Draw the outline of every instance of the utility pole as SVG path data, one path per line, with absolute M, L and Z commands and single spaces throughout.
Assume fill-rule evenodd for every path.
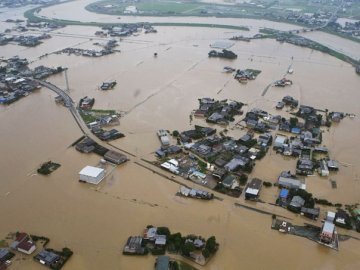
M 68 68 L 66 68 L 65 71 L 65 77 L 66 87 L 66 91 L 69 92 L 70 91 L 68 77 L 67 72 Z

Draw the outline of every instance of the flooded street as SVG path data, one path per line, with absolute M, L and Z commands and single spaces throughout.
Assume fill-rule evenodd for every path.
M 76 101 L 85 96 L 95 97 L 94 109 L 114 109 L 125 114 L 117 128 L 127 136 L 111 143 L 137 156 L 120 166 L 98 186 L 78 183 L 78 172 L 87 165 L 96 165 L 100 158 L 94 154 L 81 154 L 69 145 L 83 135 L 68 109 L 54 103 L 55 94 L 44 88 L 8 106 L 0 106 L 0 146 L 2 150 L 0 166 L 0 240 L 10 232 L 23 230 L 33 234 L 49 236 L 51 248 L 71 247 L 75 254 L 63 269 L 67 270 L 114 269 L 154 269 L 155 256 L 140 257 L 124 256 L 120 253 L 129 235 L 139 235 L 147 224 L 168 226 L 172 232 L 208 236 L 215 235 L 221 249 L 207 265 L 198 269 L 211 270 L 264 269 L 331 269 L 351 270 L 360 268 L 359 240 L 351 239 L 340 243 L 340 251 L 336 252 L 306 239 L 281 234 L 270 229 L 271 217 L 237 207 L 235 201 L 252 207 L 255 203 L 220 195 L 225 200 L 201 201 L 174 196 L 180 186 L 134 163 L 141 158 L 155 160 L 154 151 L 161 146 L 156 134 L 157 129 L 177 130 L 181 131 L 192 128 L 196 124 L 207 125 L 202 119 L 195 119 L 190 123 L 189 115 L 198 105 L 198 98 L 232 99 L 247 103 L 243 110 L 259 107 L 273 114 L 280 113 L 274 109 L 277 101 L 287 94 L 299 99 L 300 103 L 318 108 L 356 114 L 354 119 L 346 118 L 323 133 L 323 144 L 330 149 L 330 157 L 341 162 L 340 172 L 331 176 L 337 180 L 337 189 L 332 189 L 329 180 L 315 176 L 306 178 L 307 190 L 317 197 L 345 204 L 360 202 L 360 146 L 358 142 L 360 135 L 360 76 L 356 75 L 352 66 L 322 53 L 270 40 L 259 40 L 248 42 L 235 42 L 231 48 L 239 57 L 233 61 L 208 57 L 209 45 L 217 40 L 224 40 L 247 32 L 222 29 L 173 27 L 157 27 L 158 33 L 122 38 L 119 48 L 122 52 L 98 58 L 50 53 L 69 47 L 88 49 L 99 48 L 92 43 L 107 41 L 95 39 L 96 27 L 71 26 L 53 31 L 53 37 L 35 48 L 26 48 L 11 44 L 0 47 L 0 57 L 8 58 L 15 55 L 34 61 L 31 66 L 67 66 L 71 97 Z M 280 172 L 284 170 L 295 170 L 295 160 L 285 158 L 271 151 L 262 161 L 258 161 L 251 176 L 275 183 Z M 274 203 L 279 190 L 274 187 L 261 190 L 261 199 L 267 203 L 257 203 L 258 208 L 291 218 L 294 223 L 302 224 L 308 220 L 268 203 Z M 80 8 L 68 13 L 65 4 L 44 9 L 42 15 L 71 19 L 75 12 L 78 20 L 93 21 L 117 17 L 92 14 Z M 231 74 L 221 73 L 224 65 L 242 69 L 249 68 L 263 70 L 257 79 L 244 85 L 237 82 Z M 287 76 L 295 83 L 290 87 L 279 88 L 271 87 L 263 97 L 263 90 L 272 82 L 282 78 L 292 63 L 294 74 Z M 34 173 L 40 164 L 50 159 L 62 165 L 50 176 L 41 176 Z M 28 256 L 15 262 L 10 269 L 44 269 Z M 65 90 L 65 76 L 61 73 L 47 80 Z M 102 91 L 98 89 L 102 82 L 115 79 L 118 83 L 112 91 Z M 244 20 L 256 27 L 265 26 L 275 28 L 272 22 Z M 231 123 L 228 134 L 237 138 L 245 134 L 245 130 L 235 129 Z M 91 1 L 77 1 L 67 4 L 79 7 Z M 339 232 L 359 237 L 356 232 L 339 229 Z M 223 19 L 222 24 L 232 24 L 234 19 Z M 359 54 L 358 47 L 350 47 L 353 54 Z M 39 59 L 46 52 L 51 55 Z M 278 24 L 282 27 L 295 27 Z

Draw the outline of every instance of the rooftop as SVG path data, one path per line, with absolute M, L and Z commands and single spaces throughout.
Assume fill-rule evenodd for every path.
M 91 166 L 87 166 L 83 168 L 79 173 L 80 175 L 84 175 L 92 177 L 96 177 L 100 175 L 104 170 L 104 169 L 96 167 Z

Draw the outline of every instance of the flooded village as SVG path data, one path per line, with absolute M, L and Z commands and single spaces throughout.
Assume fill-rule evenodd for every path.
M 194 27 L 174 26 L 152 26 L 146 22 L 125 28 L 73 25 L 52 28 L 28 26 L 22 12 L 17 13 L 18 8 L 2 7 L 0 15 L 3 32 L 17 24 L 28 28 L 31 36 L 51 35 L 34 46 L 25 47 L 11 39 L 0 47 L 0 109 L 2 148 L 0 192 L 0 269 L 169 269 L 286 269 L 295 267 L 303 269 L 358 269 L 359 265 L 360 198 L 358 148 L 360 112 L 355 100 L 359 99 L 360 78 L 350 63 L 321 52 L 271 38 L 238 42 L 231 37 L 246 35 L 246 30 Z M 77 7 L 80 15 L 87 0 L 58 5 L 59 11 L 68 6 Z M 57 5 L 44 8 L 40 14 L 54 9 Z M 299 261 L 299 254 L 313 259 Z M 20 28 L 10 32 L 17 35 Z M 285 256 L 277 255 L 281 249 Z

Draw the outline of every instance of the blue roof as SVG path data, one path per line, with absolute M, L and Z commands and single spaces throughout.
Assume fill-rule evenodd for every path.
M 289 194 L 289 190 L 287 189 L 282 189 L 280 192 L 280 198 L 287 198 L 288 194 Z
M 298 134 L 302 133 L 301 132 L 301 130 L 302 129 L 298 128 L 295 127 L 291 129 L 291 133 Z

